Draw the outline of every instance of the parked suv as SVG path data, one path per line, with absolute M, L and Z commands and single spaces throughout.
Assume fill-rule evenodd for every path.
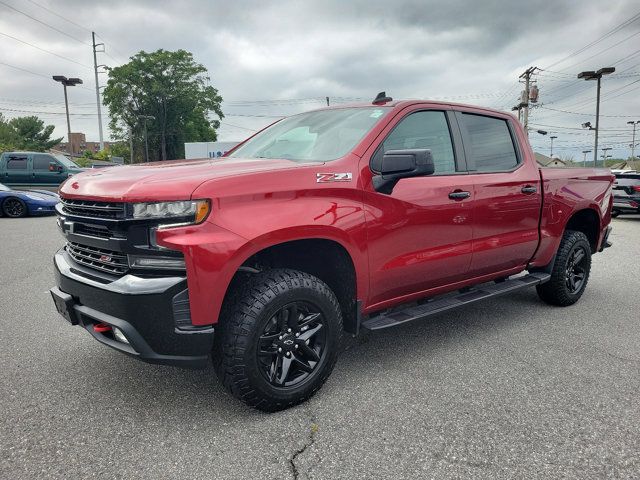
M 19 185 L 42 186 L 58 186 L 69 177 L 84 170 L 64 155 L 39 152 L 5 152 L 0 157 L 0 182 L 6 185 L 15 186 Z
M 342 334 L 397 326 L 478 301 L 535 286 L 544 302 L 565 307 L 578 301 L 588 284 L 592 255 L 608 246 L 613 176 L 608 169 L 539 169 L 522 125 L 510 114 L 485 108 L 430 101 L 394 101 L 382 94 L 369 104 L 322 109 L 286 118 L 263 130 L 222 158 L 142 164 L 90 171 L 72 177 L 60 187 L 59 225 L 68 242 L 54 257 L 57 286 L 50 290 L 57 309 L 66 320 L 87 330 L 97 341 L 137 358 L 151 362 L 194 367 L 205 367 L 212 359 L 222 383 L 242 402 L 271 412 L 301 402 L 319 389 L 335 365 Z
M 613 188 L 614 200 L 612 215 L 615 217 L 621 214 L 630 213 L 640 213 L 640 174 L 635 173 L 617 173 Z

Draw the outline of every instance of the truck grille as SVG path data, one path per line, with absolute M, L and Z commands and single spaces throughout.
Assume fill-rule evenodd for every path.
M 62 201 L 64 213 L 71 215 L 93 218 L 120 219 L 125 217 L 125 203 L 89 201 L 66 199 L 63 198 Z
M 117 275 L 124 275 L 129 270 L 128 260 L 126 255 L 118 252 L 100 248 L 93 247 L 72 242 L 66 243 L 66 250 L 71 257 L 78 263 L 85 266 L 104 272 Z

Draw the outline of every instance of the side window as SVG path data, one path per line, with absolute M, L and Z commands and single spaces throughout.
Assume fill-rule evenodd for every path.
M 7 170 L 26 170 L 27 168 L 27 158 L 25 157 L 9 157 L 7 161 Z
M 39 154 L 41 155 L 34 155 L 32 160 L 33 164 L 33 169 L 41 171 L 48 171 L 50 163 L 55 161 L 51 156 L 45 155 Z
M 401 120 L 383 142 L 382 147 L 375 154 L 375 161 L 371 163 L 374 170 L 376 165 L 380 165 L 384 152 L 391 150 L 422 149 L 431 149 L 436 175 L 456 172 L 455 158 L 451 135 L 445 113 L 441 111 L 420 111 L 411 114 Z
M 472 158 L 476 171 L 483 172 L 510 170 L 518 165 L 518 159 L 511 134 L 506 120 L 479 115 L 462 113 L 463 128 L 467 131 L 470 144 L 465 150 Z

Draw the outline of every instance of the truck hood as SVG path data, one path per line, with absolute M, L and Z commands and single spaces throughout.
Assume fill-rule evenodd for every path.
M 245 175 L 263 171 L 294 169 L 305 165 L 282 159 L 258 159 L 224 158 L 213 159 L 166 161 L 100 169 L 91 169 L 73 176 L 61 185 L 60 192 L 65 198 L 117 201 L 154 201 L 189 199 L 194 190 L 202 183 L 216 178 Z

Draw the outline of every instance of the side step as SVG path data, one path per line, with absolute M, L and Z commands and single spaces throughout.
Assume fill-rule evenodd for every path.
M 435 299 L 421 305 L 413 305 L 403 310 L 398 310 L 377 315 L 362 322 L 361 328 L 369 330 L 377 330 L 395 326 L 420 319 L 489 298 L 498 296 L 546 282 L 550 279 L 550 274 L 540 272 L 536 272 L 497 283 L 483 284 L 470 290 L 459 293 L 457 295 L 439 299 Z

